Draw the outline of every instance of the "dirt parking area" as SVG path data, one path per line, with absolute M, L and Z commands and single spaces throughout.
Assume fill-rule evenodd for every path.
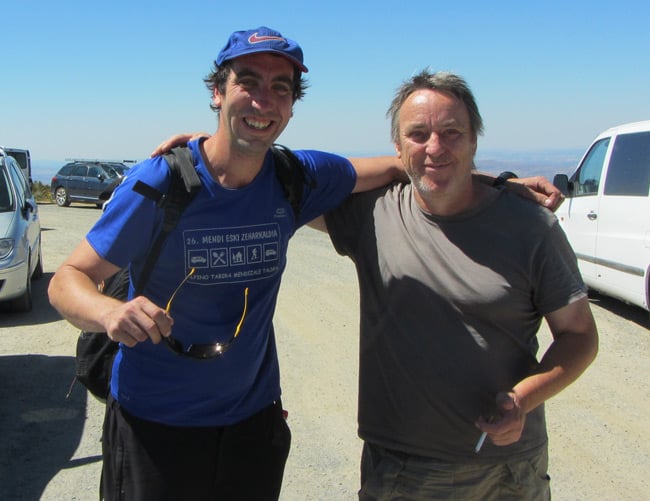
M 0 470 L 0 498 L 4 500 L 97 500 L 101 448 L 99 443 L 103 406 L 77 385 L 66 399 L 74 371 L 74 349 L 78 330 L 63 321 L 47 302 L 46 287 L 54 271 L 101 213 L 91 206 L 60 207 L 41 205 L 45 277 L 34 284 L 34 309 L 30 314 L 0 314 Z M 352 264 L 334 253 L 326 236 L 305 228 L 293 239 L 275 320 L 283 379 L 283 398 L 294 437 L 281 499 L 289 501 L 356 499 L 361 444 L 356 435 L 358 290 Z M 647 312 L 594 294 L 591 303 L 601 336 L 599 357 L 580 380 L 547 404 L 553 498 L 557 500 L 650 500 L 650 424 L 650 333 Z M 540 334 L 542 349 L 551 341 L 545 327 Z

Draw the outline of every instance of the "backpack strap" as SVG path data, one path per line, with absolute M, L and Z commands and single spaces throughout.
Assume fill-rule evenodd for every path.
M 274 144 L 271 148 L 275 161 L 276 174 L 283 189 L 284 195 L 288 200 L 293 210 L 296 222 L 300 215 L 302 200 L 305 186 L 313 190 L 317 185 L 316 180 L 308 173 L 303 164 L 289 148 L 279 144 Z
M 186 146 L 174 148 L 168 152 L 164 156 L 171 173 L 171 182 L 166 194 L 140 181 L 134 185 L 133 190 L 154 201 L 164 210 L 163 222 L 162 227 L 155 240 L 150 250 L 141 274 L 136 284 L 135 295 L 141 294 L 158 259 L 163 244 L 167 236 L 176 226 L 184 210 L 201 188 L 201 182 L 195 168 L 191 151 Z

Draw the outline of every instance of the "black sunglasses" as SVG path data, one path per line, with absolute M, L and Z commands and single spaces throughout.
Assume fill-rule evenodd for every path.
M 196 359 L 201 359 L 205 360 L 219 357 L 225 353 L 230 347 L 239 334 L 247 312 L 248 295 L 249 289 L 245 287 L 244 294 L 244 305 L 242 314 L 240 319 L 231 338 L 227 341 L 223 343 L 199 344 L 191 344 L 186 347 L 171 335 L 163 338 L 169 348 L 177 354 Z M 174 298 L 182 287 L 195 272 L 193 267 L 174 291 L 166 305 L 165 312 L 169 314 Z

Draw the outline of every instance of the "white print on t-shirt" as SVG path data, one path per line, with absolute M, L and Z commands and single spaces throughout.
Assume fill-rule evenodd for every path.
M 207 285 L 242 282 L 268 278 L 278 273 L 281 235 L 279 225 L 275 223 L 236 227 L 187 230 L 183 232 L 187 271 L 194 267 L 196 271 L 190 280 L 194 283 Z

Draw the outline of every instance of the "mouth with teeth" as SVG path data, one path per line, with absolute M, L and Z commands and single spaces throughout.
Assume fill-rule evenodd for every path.
M 248 118 L 244 118 L 244 123 L 249 127 L 256 130 L 265 130 L 269 128 L 273 122 L 272 120 L 268 120 Z

